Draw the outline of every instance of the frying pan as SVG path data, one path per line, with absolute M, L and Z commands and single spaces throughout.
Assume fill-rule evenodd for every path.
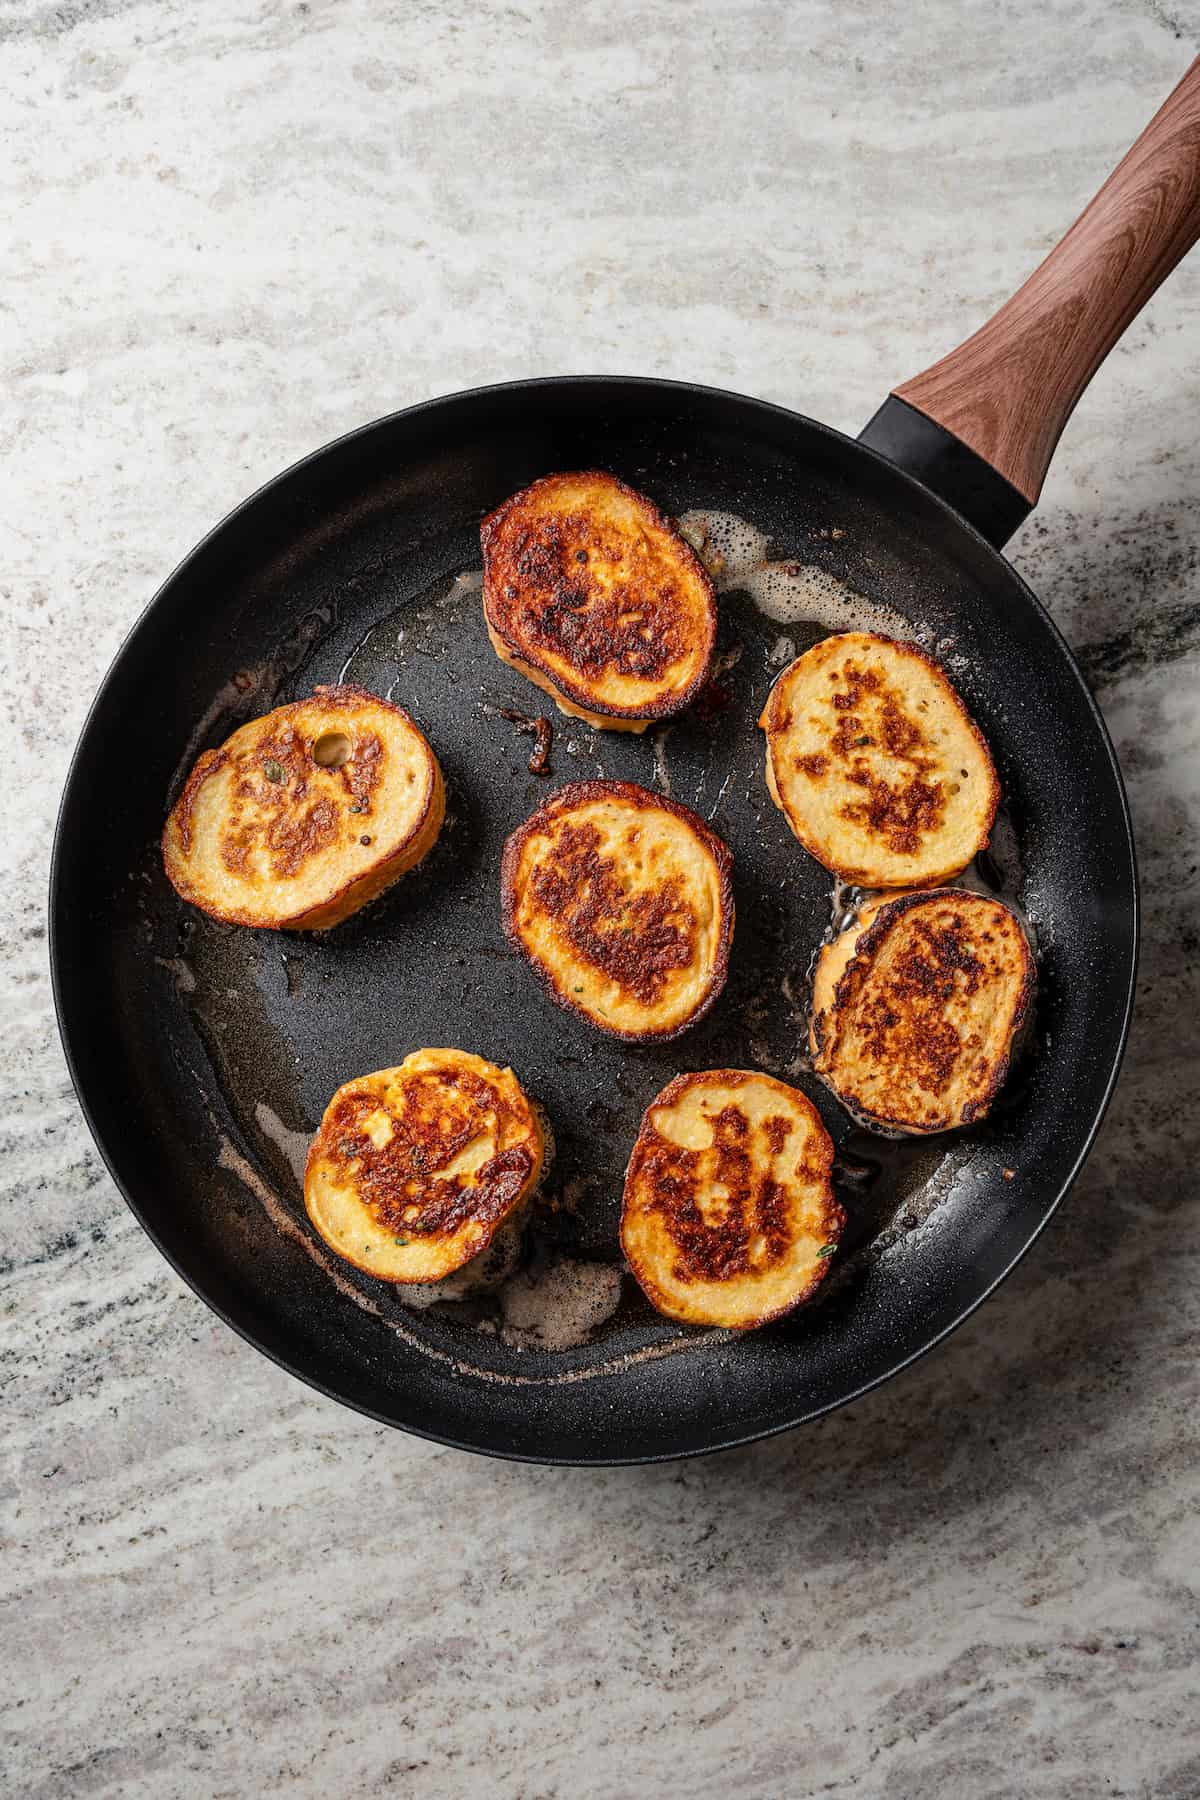
M 81 1104 L 108 1167 L 153 1241 L 203 1298 L 252 1343 L 318 1389 L 380 1420 L 464 1448 L 522 1459 L 599 1464 L 698 1454 L 787 1428 L 844 1402 L 929 1350 L 996 1286 L 1043 1227 L 1086 1156 L 1113 1088 L 1129 1023 L 1138 939 L 1134 849 L 1120 775 L 1103 723 L 1056 627 L 998 550 L 1034 503 L 1055 442 L 1085 383 L 1131 318 L 1200 232 L 1200 61 L 1060 245 L 991 321 L 944 361 L 894 392 L 855 442 L 797 414 L 729 393 L 649 379 L 556 379 L 485 388 L 397 412 L 316 452 L 238 507 L 173 573 L 134 628 L 92 705 L 69 775 L 55 838 L 50 945 L 60 1030 Z M 502 839 L 548 792 L 501 711 L 536 698 L 487 648 L 475 585 L 480 517 L 538 474 L 591 465 L 618 472 L 672 513 L 719 508 L 756 526 L 774 559 L 821 569 L 943 657 L 993 749 L 1005 795 L 1005 825 L 981 874 L 1029 910 L 1041 951 L 1036 1041 L 987 1123 L 959 1137 L 896 1145 L 859 1133 L 797 1062 L 808 959 L 830 923 L 830 880 L 799 849 L 766 795 L 754 719 L 779 664 L 812 640 L 811 628 L 766 617 L 743 592 L 722 596 L 719 677 L 706 705 L 649 741 L 557 721 L 550 762 L 555 780 L 602 774 L 660 785 L 710 818 L 735 852 L 737 931 L 727 991 L 707 1019 L 674 1046 L 628 1048 L 555 1009 L 502 941 L 496 875 Z M 343 672 L 407 705 L 434 742 L 450 783 L 449 825 L 427 863 L 373 907 L 326 936 L 290 937 L 225 927 L 181 906 L 163 878 L 156 847 L 165 811 L 193 757 L 245 719 Z M 501 1297 L 421 1310 L 329 1258 L 306 1225 L 294 1166 L 331 1093 L 347 1077 L 445 1042 L 512 1065 L 556 1123 L 559 1157 L 520 1270 Z M 787 1071 L 817 1099 L 838 1147 L 839 1193 L 850 1215 L 845 1249 L 821 1299 L 776 1326 L 744 1337 L 682 1330 L 650 1312 L 615 1260 L 621 1173 L 644 1106 L 676 1071 L 729 1064 Z

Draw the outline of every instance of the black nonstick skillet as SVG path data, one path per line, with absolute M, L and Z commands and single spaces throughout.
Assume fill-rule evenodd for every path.
M 856 443 L 800 415 L 725 392 L 651 380 L 570 378 L 485 388 L 397 412 L 313 454 L 239 507 L 179 566 L 138 622 L 99 691 L 74 758 L 59 818 L 51 891 L 52 962 L 60 1028 L 83 1109 L 112 1174 L 162 1253 L 224 1319 L 294 1374 L 373 1417 L 466 1449 L 551 1462 L 626 1462 L 704 1452 L 797 1425 L 893 1374 L 951 1330 L 997 1285 L 1045 1224 L 1086 1156 L 1115 1083 L 1130 1016 L 1137 945 L 1137 890 L 1129 816 L 1110 741 L 1068 648 L 999 549 L 1035 502 L 1052 449 L 1083 387 L 1127 323 L 1200 232 L 1200 63 L 1196 63 L 1066 239 L 999 314 L 948 359 L 891 395 Z M 705 705 L 653 739 L 594 732 L 555 716 L 549 781 L 527 771 L 528 746 L 501 709 L 543 710 L 487 645 L 476 584 L 480 517 L 538 474 L 593 465 L 617 472 L 671 513 L 718 509 L 758 528 L 772 558 L 824 569 L 941 656 L 993 749 L 1005 793 L 1005 822 L 979 878 L 1024 903 L 1041 947 L 1036 1039 L 988 1123 L 960 1137 L 896 1146 L 858 1132 L 801 1066 L 803 991 L 810 955 L 830 922 L 830 880 L 799 848 L 766 794 L 756 717 L 775 672 L 818 628 L 766 616 L 747 593 L 722 596 L 721 671 Z M 242 720 L 343 673 L 408 706 L 434 743 L 449 778 L 450 821 L 434 854 L 380 902 L 325 937 L 290 937 L 220 926 L 178 903 L 160 871 L 156 840 L 185 768 Z M 325 1254 L 305 1223 L 294 1166 L 338 1083 L 441 1043 L 512 1065 L 555 1121 L 559 1159 L 508 1298 L 419 1310 Z M 675 1045 L 633 1050 L 557 1010 L 502 940 L 496 879 L 503 837 L 561 781 L 602 773 L 664 787 L 709 818 L 735 853 L 737 932 L 727 992 L 705 1021 Z M 851 1222 L 825 1296 L 778 1326 L 741 1338 L 681 1330 L 651 1312 L 616 1264 L 620 1177 L 644 1106 L 677 1070 L 733 1064 L 787 1073 L 818 1100 L 839 1148 L 838 1182 Z

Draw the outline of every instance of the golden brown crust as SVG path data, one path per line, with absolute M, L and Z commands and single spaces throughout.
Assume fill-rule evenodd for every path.
M 749 1330 L 781 1317 L 810 1296 L 823 1280 L 846 1220 L 832 1188 L 833 1145 L 812 1102 L 798 1090 L 758 1071 L 722 1069 L 677 1075 L 647 1108 L 627 1169 L 621 1224 L 622 1246 L 638 1283 L 659 1312 L 686 1322 Z
M 805 850 L 845 880 L 874 887 L 933 886 L 960 872 L 987 840 L 1000 798 L 999 782 L 984 738 L 940 666 L 918 644 L 861 633 L 845 633 L 823 640 L 784 671 L 772 688 L 759 722 L 767 737 L 767 779 L 770 792 Z
M 854 926 L 821 955 L 837 956 L 846 936 L 853 940 L 853 951 L 826 1004 L 814 1010 L 811 1035 L 815 1069 L 847 1106 L 866 1122 L 914 1135 L 958 1128 L 982 1120 L 1007 1077 L 1013 1045 L 1027 1024 L 1037 981 L 1034 960 L 1019 920 L 1001 901 L 966 890 L 948 888 L 907 894 L 873 908 L 865 928 Z
M 331 1099 L 308 1154 L 304 1186 L 306 1209 L 314 1226 L 341 1257 L 380 1279 L 410 1284 L 441 1280 L 484 1251 L 500 1228 L 528 1198 L 542 1171 L 546 1145 L 539 1114 L 510 1072 L 457 1049 L 413 1052 L 398 1068 L 374 1072 L 345 1083 Z
M 601 723 L 641 725 L 674 716 L 693 702 L 707 679 L 716 638 L 716 595 L 707 569 L 676 527 L 645 497 L 611 474 L 594 470 L 545 476 L 509 499 L 484 520 L 481 531 L 484 566 L 483 604 L 489 631 L 499 652 L 547 691 Z
M 731 852 L 691 809 L 629 782 L 594 780 L 567 784 L 508 837 L 501 861 L 502 920 L 510 944 L 529 962 L 557 1002 L 609 1034 L 631 1042 L 666 1041 L 686 1031 L 708 1011 L 725 983 L 734 926 Z M 639 820 L 658 813 L 678 822 L 713 873 L 717 899 L 712 948 L 706 955 L 697 996 L 681 1019 L 653 1022 L 673 981 L 698 965 L 700 934 L 709 924 L 698 917 L 699 891 L 690 892 L 675 868 L 654 884 L 631 880 L 628 866 L 640 853 Z M 602 1017 L 576 997 L 577 984 L 570 976 L 585 965 L 635 1001 L 647 1021 L 632 1028 Z M 598 803 L 620 809 L 629 850 L 620 858 L 608 852 L 586 810 Z M 531 921 L 548 921 L 561 952 L 548 958 L 534 945 Z M 529 849 L 534 839 L 545 840 L 541 856 Z
M 437 840 L 445 810 L 445 786 L 439 764 L 423 735 L 403 708 L 352 684 L 317 686 L 311 698 L 286 705 L 238 729 L 221 748 L 201 754 L 165 824 L 161 845 L 166 873 L 183 899 L 222 921 L 268 929 L 327 929 L 361 908 L 419 862 Z M 376 840 L 377 822 L 386 805 L 390 760 L 378 726 L 389 718 L 402 722 L 420 766 L 420 790 L 406 803 L 410 825 L 385 853 L 361 856 Z M 208 784 L 224 773 L 227 783 L 219 821 L 203 857 L 195 857 L 195 817 Z M 338 736 L 345 717 L 373 720 L 353 729 L 353 753 L 336 767 L 316 763 L 312 750 L 326 730 Z M 319 896 L 292 906 L 318 858 L 326 858 L 331 872 Z M 253 904 L 230 896 L 249 891 Z

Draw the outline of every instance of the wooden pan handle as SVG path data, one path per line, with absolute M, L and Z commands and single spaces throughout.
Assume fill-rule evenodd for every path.
M 1063 239 L 1022 286 L 985 325 L 942 360 L 893 391 L 895 395 L 968 446 L 1031 504 L 1036 502 L 1056 443 L 1085 386 L 1121 334 L 1200 234 L 1200 61 L 1198 57 L 1151 122 Z

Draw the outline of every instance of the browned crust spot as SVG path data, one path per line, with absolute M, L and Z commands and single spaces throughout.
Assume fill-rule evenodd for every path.
M 805 755 L 799 755 L 794 759 L 796 768 L 813 780 L 821 780 L 827 774 L 829 766 L 828 758 L 819 752 Z
M 849 1016 L 865 1023 L 865 1046 L 872 1056 L 921 1092 L 935 1097 L 944 1091 L 965 1049 L 959 1033 L 941 1010 L 955 996 L 960 975 L 968 995 L 976 993 L 987 972 L 969 944 L 969 927 L 962 918 L 920 929 L 920 946 L 912 945 L 899 960 L 885 992 L 868 1008 L 859 1008 L 859 996 L 870 977 L 874 959 L 888 937 L 912 909 L 944 904 L 948 897 L 959 896 L 973 908 L 981 899 L 1014 918 L 1002 901 L 961 889 L 946 888 L 904 895 L 884 905 L 856 944 L 854 957 L 838 981 L 830 1009 L 815 1021 L 814 1032 L 819 1054 L 835 1040 L 842 1021 Z M 969 1124 L 984 1117 L 1008 1076 L 1012 1046 L 1028 1020 L 1036 982 L 1036 968 L 1024 934 L 1018 928 L 1017 938 L 1023 950 L 1023 976 L 1006 1053 L 996 1060 L 989 1079 L 958 1114 L 921 1126 L 924 1133 Z M 845 1096 L 857 1111 L 888 1127 L 911 1128 L 913 1121 L 875 1109 L 858 1091 Z
M 903 693 L 885 683 L 875 670 L 847 664 L 844 669 L 830 669 L 827 679 L 836 684 L 844 674 L 846 686 L 829 697 L 838 717 L 827 754 L 817 753 L 794 757 L 794 766 L 812 780 L 821 780 L 835 762 L 844 781 L 863 790 L 863 798 L 847 802 L 840 810 L 843 818 L 867 830 L 895 855 L 916 855 L 925 839 L 941 828 L 947 797 L 943 781 L 927 779 L 934 762 L 923 753 L 927 742 L 919 722 L 905 710 Z M 987 743 L 945 670 L 925 649 L 910 640 L 875 638 L 918 659 L 944 683 L 956 700 L 961 722 L 970 730 L 982 754 L 990 782 L 981 842 L 986 843 L 999 803 L 1000 787 Z M 912 775 L 894 784 L 876 776 L 860 752 L 871 745 L 876 729 L 888 754 L 911 765 Z M 775 759 L 773 736 L 786 730 L 792 719 L 790 703 L 784 699 L 787 682 L 782 678 L 771 691 L 764 715 L 770 756 Z M 806 849 L 820 861 L 823 847 L 810 841 L 799 818 L 785 808 L 792 830 Z M 865 719 L 859 709 L 866 694 L 879 701 L 879 722 Z M 865 871 L 847 866 L 836 870 L 846 880 L 857 880 Z M 927 886 L 944 880 L 948 869 L 923 878 Z
M 667 719 L 688 708 L 704 688 L 716 639 L 717 615 L 715 587 L 702 561 L 677 528 L 647 497 L 604 470 L 559 472 L 541 478 L 514 495 L 484 519 L 480 530 L 484 567 L 483 604 L 488 623 L 513 655 L 535 667 L 568 699 L 596 714 L 623 719 Z M 586 508 L 560 513 L 538 510 L 538 502 L 565 481 L 598 483 L 615 489 L 637 506 L 647 524 L 667 537 L 676 569 L 663 557 L 649 589 L 642 581 L 615 584 L 604 591 L 589 573 L 592 555 L 612 553 L 609 537 Z M 594 691 L 594 683 L 609 671 L 653 681 L 678 663 L 698 656 L 698 671 L 687 687 L 636 707 L 624 707 L 604 701 Z M 691 586 L 707 601 L 705 640 L 698 653 L 695 638 L 696 611 L 685 590 Z M 570 663 L 573 674 L 547 662 L 546 651 Z
M 924 837 L 938 830 L 944 818 L 946 793 L 942 782 L 925 778 L 936 764 L 922 752 L 927 742 L 918 722 L 905 711 L 903 694 L 883 681 L 876 671 L 847 662 L 840 671 L 830 671 L 831 681 L 840 676 L 843 684 L 830 698 L 838 717 L 829 752 L 841 764 L 844 780 L 864 790 L 864 800 L 843 805 L 840 816 L 866 829 L 895 854 L 916 854 Z M 874 775 L 860 751 L 871 745 L 877 730 L 889 755 L 912 766 L 912 776 L 893 784 Z M 864 695 L 870 695 L 878 707 L 878 720 L 863 718 Z
M 463 1175 L 447 1173 L 449 1165 L 479 1133 L 485 1114 L 521 1119 L 494 1086 L 468 1071 L 442 1069 L 417 1075 L 405 1084 L 402 1106 L 396 1111 L 370 1090 L 346 1092 L 329 1108 L 310 1156 L 323 1158 L 343 1185 L 351 1186 L 381 1232 L 408 1239 L 453 1236 L 469 1219 L 489 1228 L 489 1236 L 509 1212 L 535 1169 L 532 1153 L 521 1144 L 493 1156 L 469 1182 Z M 386 1111 L 393 1127 L 389 1142 L 378 1148 L 365 1128 L 365 1122 Z M 447 1108 L 446 1094 L 459 1095 L 466 1105 Z
M 696 915 L 677 882 L 673 879 L 636 896 L 628 896 L 616 876 L 614 864 L 600 854 L 601 835 L 593 825 L 561 824 L 555 836 L 556 857 L 552 866 L 539 865 L 530 874 L 530 888 L 541 910 L 556 917 L 574 951 L 634 995 L 645 1005 L 652 1005 L 660 996 L 670 971 L 689 967 Z
M 372 797 L 380 779 L 381 740 L 372 732 L 356 738 L 354 757 L 339 768 L 321 771 L 338 782 L 341 792 L 337 803 L 322 792 L 307 804 L 312 766 L 308 743 L 285 721 L 264 733 L 251 753 L 240 758 L 231 794 L 235 805 L 222 831 L 219 854 L 227 870 L 243 873 L 254 850 L 264 846 L 272 876 L 281 881 L 295 877 L 308 859 L 338 842 L 345 807 L 355 806 L 364 826 L 369 821 Z
M 794 1108 L 798 1096 L 815 1129 L 799 1178 L 824 1188 L 821 1228 L 825 1244 L 836 1245 L 847 1217 L 834 1195 L 831 1176 L 835 1148 L 808 1097 L 767 1076 L 729 1069 L 680 1074 L 649 1104 L 628 1164 L 622 1223 L 634 1194 L 639 1195 L 639 1209 L 659 1214 L 676 1251 L 671 1273 L 679 1284 L 728 1282 L 751 1273 L 765 1274 L 786 1260 L 792 1243 L 788 1227 L 787 1188 L 756 1168 L 748 1148 L 749 1122 L 739 1107 L 731 1104 L 712 1116 L 713 1146 L 717 1154 L 716 1181 L 728 1191 L 727 1209 L 719 1224 L 708 1224 L 696 1202 L 699 1164 L 711 1151 L 693 1151 L 662 1139 L 652 1122 L 653 1111 L 676 1104 L 690 1087 L 739 1087 L 751 1079 L 778 1087 Z M 829 1260 L 822 1258 L 806 1284 L 779 1307 L 755 1316 L 735 1329 L 755 1328 L 785 1315 L 812 1295 L 826 1275 Z M 793 1120 L 781 1114 L 766 1121 L 769 1146 L 777 1155 L 793 1130 Z M 640 1266 L 634 1276 L 660 1310 L 670 1311 L 673 1301 Z
M 725 844 L 691 808 L 629 782 L 595 780 L 566 784 L 508 837 L 501 861 L 502 924 L 507 938 L 558 1003 L 608 1034 L 630 1042 L 668 1041 L 692 1027 L 711 1007 L 726 982 L 733 929 L 732 855 Z M 686 1020 L 665 1030 L 628 1031 L 604 1023 L 576 1003 L 525 945 L 517 921 L 520 899 L 516 883 L 525 843 L 534 833 L 549 832 L 563 815 L 580 806 L 609 799 L 640 811 L 657 810 L 671 814 L 689 825 L 717 866 L 721 931 L 705 996 Z M 611 863 L 597 854 L 598 835 L 591 826 L 559 826 L 553 833 L 556 845 L 565 845 L 565 858 L 551 867 L 537 867 L 529 878 L 540 907 L 558 920 L 573 950 L 632 992 L 644 1004 L 653 1004 L 671 969 L 686 967 L 691 959 L 692 909 L 674 881 L 641 895 L 626 898 Z M 590 883 L 589 896 L 580 903 L 581 883 Z
M 346 815 L 323 795 L 297 816 L 292 808 L 306 796 L 311 765 L 305 738 L 289 722 L 315 699 L 335 706 L 368 703 L 401 717 L 426 747 L 430 763 L 424 806 L 415 828 L 388 858 L 348 881 L 317 908 L 292 918 L 265 920 L 247 908 L 217 908 L 170 855 L 170 835 L 174 827 L 185 859 L 192 851 L 192 815 L 202 787 L 231 760 L 225 747 L 200 754 L 164 826 L 160 845 L 166 874 L 183 899 L 214 918 L 262 929 L 324 928 L 339 921 L 382 892 L 407 868 L 410 845 L 432 829 L 431 845 L 444 810 L 444 787 L 437 761 L 422 731 L 404 708 L 354 683 L 316 685 L 309 699 L 290 703 L 264 716 L 265 732 L 251 753 L 242 755 L 234 795 L 244 802 L 251 800 L 265 817 L 242 822 L 236 813 L 222 832 L 219 854 L 225 867 L 235 874 L 244 869 L 255 844 L 265 839 L 272 875 L 281 882 L 294 878 L 308 858 L 338 842 Z M 322 771 L 339 779 L 346 808 L 355 807 L 347 842 L 361 839 L 370 823 L 373 795 L 380 781 L 381 740 L 367 733 L 357 743 L 355 756 L 340 768 Z
M 184 854 L 190 855 L 192 847 L 192 820 L 195 804 L 204 783 L 216 774 L 229 761 L 225 750 L 210 750 L 203 752 L 197 760 L 164 829 L 163 842 L 165 852 L 167 834 L 174 819 Z

